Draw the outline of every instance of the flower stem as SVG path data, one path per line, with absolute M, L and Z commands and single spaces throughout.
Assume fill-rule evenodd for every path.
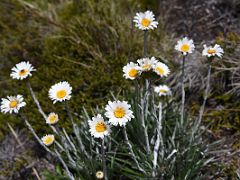
M 102 162 L 103 166 L 104 178 L 106 180 L 108 180 L 107 170 L 106 161 L 106 156 L 104 146 L 104 139 L 103 137 L 101 146 L 102 152 Z
M 35 94 L 33 90 L 29 81 L 28 80 L 26 84 L 27 86 L 30 91 L 32 97 L 38 109 L 38 110 L 42 116 L 43 116 L 46 121 L 47 117 L 47 116 L 44 112 Z
M 185 100 L 185 96 L 184 81 L 184 75 L 185 61 L 185 55 L 183 55 L 182 64 L 182 71 L 181 84 L 182 88 L 181 86 L 182 93 L 181 108 L 181 124 L 183 124 L 184 118 L 184 112 Z
M 204 94 L 204 98 L 203 103 L 201 107 L 199 115 L 198 126 L 199 126 L 202 120 L 203 115 L 207 99 L 209 94 L 210 88 L 211 71 L 211 62 L 209 62 L 208 68 L 207 81 L 206 88 Z
M 39 102 L 37 97 L 34 92 L 29 81 L 27 81 L 26 84 L 34 101 L 34 102 L 36 105 L 40 114 L 42 115 L 45 121 L 46 121 L 47 117 L 47 116 L 44 112 Z M 59 134 L 55 128 L 54 126 L 50 125 L 51 129 L 57 134 Z
M 154 157 L 153 162 L 153 170 L 152 174 L 154 178 L 156 176 L 156 172 L 155 172 L 157 164 L 158 154 L 159 148 L 161 143 L 162 148 L 163 146 L 163 142 L 161 130 L 162 128 L 162 103 L 160 100 L 159 105 L 159 118 L 157 122 L 157 139 L 155 143 L 153 154 Z
M 26 125 L 31 132 L 35 138 L 44 149 L 52 155 L 55 156 L 55 155 L 48 147 L 43 144 L 41 140 L 37 135 L 33 128 L 26 118 L 22 115 L 21 114 L 22 119 L 24 119 Z
M 141 102 L 141 119 L 140 117 L 141 121 L 141 124 L 144 131 L 144 135 L 146 143 L 146 147 L 148 155 L 150 152 L 150 146 L 149 141 L 148 132 L 147 128 L 145 124 L 145 115 L 146 117 L 145 106 L 147 104 L 145 104 L 148 100 L 149 99 L 145 100 L 145 98 L 147 95 L 147 90 L 145 94 L 144 92 L 143 95 L 140 100 Z
M 143 51 L 144 57 L 147 57 L 147 48 L 148 44 L 147 40 L 148 36 L 148 32 L 146 29 L 144 32 L 144 53 Z

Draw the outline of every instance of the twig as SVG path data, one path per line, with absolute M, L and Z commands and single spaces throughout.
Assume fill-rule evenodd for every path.
M 10 124 L 8 122 L 7 124 L 8 126 L 13 135 L 20 147 L 21 148 L 24 150 L 24 146 L 23 145 L 19 139 L 17 134 Z M 33 172 L 37 178 L 39 180 L 41 180 L 40 176 L 39 176 L 37 171 L 33 166 L 32 168 Z
M 106 180 L 108 180 L 107 169 L 106 163 L 106 159 L 105 155 L 106 157 L 104 146 L 104 139 L 103 137 L 101 146 L 102 154 L 102 162 L 103 166 L 104 178 Z
M 17 134 L 9 123 L 7 123 L 8 126 L 14 137 L 21 148 L 24 149 L 23 145 L 19 139 Z
M 146 173 L 140 166 L 134 153 L 132 147 L 131 143 L 129 141 L 126 129 L 125 125 L 123 129 L 124 136 L 128 146 L 129 146 L 130 153 L 139 170 L 144 173 Z
M 33 166 L 32 169 L 34 173 L 38 180 L 42 180 L 41 179 L 37 171 Z

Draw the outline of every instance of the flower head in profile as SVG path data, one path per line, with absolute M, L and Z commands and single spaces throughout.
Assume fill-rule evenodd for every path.
M 125 66 L 123 68 L 123 72 L 124 72 L 123 76 L 127 79 L 129 79 L 134 80 L 140 73 L 141 75 L 141 68 L 136 64 L 132 62 L 129 63 Z
M 149 11 L 136 13 L 136 17 L 135 15 L 133 22 L 135 22 L 135 26 L 141 30 L 148 30 L 152 29 L 157 28 L 158 23 L 159 22 L 155 21 L 155 16 L 152 11 L 151 11 L 147 10 Z
M 156 86 L 154 89 L 155 92 L 160 96 L 166 96 L 171 94 L 170 88 L 168 86 L 164 85 L 158 85 L 160 86 Z
M 16 96 L 7 96 L 7 98 L 2 98 L 1 105 L 1 112 L 6 113 L 11 113 L 9 114 L 13 113 L 11 112 L 18 113 L 19 110 L 27 104 L 24 101 L 24 99 L 22 95 L 18 95 Z
M 99 179 L 103 179 L 104 177 L 104 173 L 101 171 L 97 171 L 96 174 L 96 178 Z
M 34 71 L 36 71 L 32 65 L 28 62 L 22 61 L 24 62 L 21 62 L 17 64 L 16 65 L 16 66 L 12 68 L 12 73 L 9 75 L 14 79 L 18 79 L 22 80 L 28 77 L 28 76 L 32 76 L 31 72 Z
M 46 134 L 48 135 L 43 136 L 41 139 L 44 145 L 45 144 L 47 146 L 48 146 L 52 145 L 55 139 L 54 135 L 50 134 Z
M 216 44 L 212 47 L 213 46 L 209 46 L 203 45 L 204 49 L 203 48 L 202 54 L 203 56 L 212 57 L 219 56 L 217 57 L 221 58 L 224 52 L 222 48 L 221 49 L 220 45 Z
M 49 96 L 53 101 L 54 104 L 59 101 L 60 102 L 67 100 L 70 100 L 72 91 L 72 88 L 68 82 L 64 81 L 62 82 L 60 82 L 52 86 L 49 91 Z
M 110 124 L 117 126 L 119 124 L 121 126 L 125 126 L 127 122 L 134 118 L 133 112 L 130 110 L 131 106 L 125 101 L 112 101 L 114 102 L 109 101 L 105 108 L 106 111 L 105 116 L 110 119 L 109 120 Z
M 98 114 L 98 115 L 92 118 L 93 119 L 88 121 L 88 123 L 90 128 L 89 132 L 90 130 L 91 135 L 95 137 L 96 138 L 101 138 L 103 139 L 104 137 L 109 135 L 111 131 L 110 128 L 110 127 L 107 122 L 105 122 L 102 116 L 103 115 Z
M 195 48 L 194 44 L 192 39 L 188 39 L 187 37 L 183 37 L 185 38 L 181 39 L 178 41 L 176 47 L 175 45 L 175 50 L 179 51 L 183 53 L 183 55 L 186 55 L 193 52 Z
M 51 125 L 56 124 L 59 120 L 58 114 L 52 112 L 52 113 L 49 114 L 46 120 L 46 123 Z
M 153 58 L 144 58 L 137 60 L 138 63 L 142 70 L 143 71 L 147 71 L 151 70 L 158 61 L 154 58 L 156 57 L 151 57 Z
M 153 68 L 154 72 L 156 72 L 159 76 L 163 77 L 167 77 L 169 75 L 170 71 L 167 65 L 161 62 L 157 62 L 154 66 Z

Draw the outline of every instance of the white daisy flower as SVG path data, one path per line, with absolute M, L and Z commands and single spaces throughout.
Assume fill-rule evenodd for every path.
M 219 46 L 221 45 L 215 44 L 214 47 L 210 46 L 203 45 L 204 49 L 203 48 L 202 54 L 203 56 L 212 57 L 217 56 L 221 58 L 224 52 L 222 48 Z
M 154 65 L 158 62 L 155 58 L 155 57 L 150 58 L 152 59 L 148 58 L 144 58 L 137 60 L 138 63 L 142 70 L 143 71 L 148 71 L 152 69 Z
M 43 136 L 41 139 L 44 145 L 45 144 L 47 146 L 48 146 L 52 145 L 55 139 L 54 135 L 50 134 L 46 134 L 48 135 Z
M 104 173 L 101 171 L 97 171 L 96 174 L 96 178 L 99 179 L 103 179 L 104 177 Z
M 11 112 L 18 113 L 19 109 L 25 106 L 27 104 L 24 101 L 24 99 L 22 95 L 19 95 L 15 96 L 7 96 L 7 98 L 2 98 L 1 107 L 1 112 L 6 113 L 11 113 L 9 114 L 13 113 Z
M 153 68 L 154 72 L 155 72 L 162 77 L 167 77 L 170 72 L 170 71 L 167 65 L 163 63 L 159 62 L 155 64 Z
M 129 63 L 125 66 L 123 68 L 123 73 L 124 71 L 123 77 L 126 77 L 124 78 L 129 79 L 134 80 L 137 76 L 141 74 L 141 68 L 136 64 L 132 62 Z
M 58 114 L 52 112 L 52 113 L 49 114 L 46 120 L 46 123 L 51 125 L 56 124 L 59 120 Z
M 168 86 L 164 85 L 158 85 L 160 86 L 156 86 L 154 89 L 155 92 L 158 93 L 159 96 L 164 96 L 172 94 L 171 93 L 170 88 Z
M 70 100 L 72 91 L 72 88 L 68 82 L 64 81 L 62 82 L 60 82 L 52 86 L 51 87 L 49 91 L 49 97 L 53 100 L 53 104 L 54 104 L 58 101 L 61 102 L 66 100 Z
M 92 118 L 93 119 L 88 121 L 88 123 L 90 128 L 89 132 L 90 130 L 91 135 L 95 137 L 96 138 L 102 138 L 103 140 L 104 136 L 108 136 L 109 135 L 111 130 L 110 131 L 110 126 L 105 122 L 102 116 L 103 115 L 98 114 L 98 115 Z
M 135 26 L 141 30 L 147 30 L 157 28 L 158 23 L 159 22 L 155 21 L 155 16 L 152 11 L 145 11 L 147 12 L 142 12 L 136 13 L 136 17 L 135 15 L 133 22 L 135 22 Z
M 175 47 L 176 50 L 181 52 L 184 54 L 182 55 L 187 55 L 188 53 L 192 53 L 194 51 L 195 47 L 193 43 L 193 40 L 191 39 L 186 38 L 188 37 L 183 37 L 185 38 L 181 39 L 178 41 L 176 46 Z
M 18 79 L 22 80 L 28 77 L 28 76 L 32 76 L 31 72 L 34 71 L 36 71 L 32 65 L 28 62 L 23 62 L 25 61 L 21 62 L 17 64 L 16 65 L 16 66 L 12 68 L 12 73 L 9 75 L 14 79 Z
M 106 112 L 105 115 L 108 119 L 109 117 L 109 121 L 112 125 L 117 126 L 119 124 L 121 126 L 125 126 L 127 122 L 134 118 L 133 112 L 130 110 L 131 106 L 125 101 L 112 101 L 114 102 L 109 101 L 105 108 Z

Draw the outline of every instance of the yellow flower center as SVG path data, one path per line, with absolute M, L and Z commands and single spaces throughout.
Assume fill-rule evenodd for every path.
M 58 99 L 59 98 L 64 98 L 67 94 L 66 90 L 62 90 L 58 91 L 56 95 Z
M 55 115 L 50 115 L 50 117 L 48 119 L 50 123 L 52 123 L 56 122 L 57 118 L 57 116 Z
M 151 21 L 149 19 L 145 18 L 143 18 L 141 22 L 141 25 L 145 27 L 148 27 L 150 25 Z
M 47 145 L 51 144 L 54 140 L 55 139 L 51 136 L 47 136 L 44 140 L 43 142 L 46 146 Z
M 161 88 L 160 93 L 166 93 L 167 91 L 163 89 L 162 90 Z
M 144 69 L 150 69 L 151 67 L 151 65 L 149 64 L 145 64 L 141 67 Z
M 157 66 L 156 71 L 158 71 L 160 75 L 164 75 L 164 69 L 160 67 L 158 67 Z
M 19 76 L 23 76 L 27 74 L 28 72 L 29 71 L 25 69 L 21 69 L 23 70 L 19 71 Z
M 95 128 L 97 132 L 102 132 L 106 131 L 107 128 L 105 123 L 101 122 L 99 122 L 97 123 Z
M 128 73 L 130 77 L 136 77 L 138 73 L 139 72 L 135 69 L 131 69 Z
M 191 47 L 187 44 L 183 44 L 181 48 L 181 51 L 184 52 L 188 52 L 190 48 Z
M 18 104 L 18 101 L 14 100 L 10 101 L 9 107 L 11 108 L 15 108 Z
M 126 113 L 125 109 L 121 107 L 117 107 L 114 111 L 114 114 L 116 118 L 123 118 L 126 114 Z
M 210 49 L 206 52 L 208 52 L 208 54 L 212 54 L 216 53 L 216 50 L 214 49 Z

